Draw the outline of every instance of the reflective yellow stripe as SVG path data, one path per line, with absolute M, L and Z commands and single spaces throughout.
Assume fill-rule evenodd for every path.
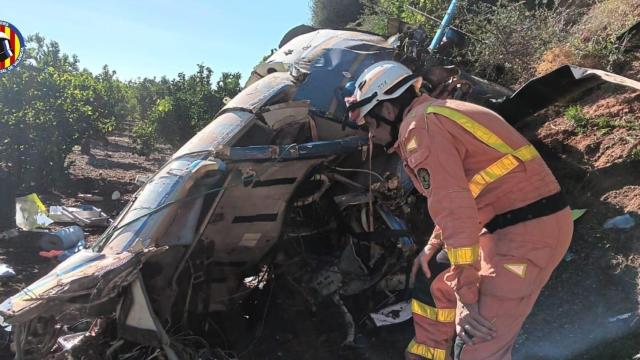
M 464 114 L 450 108 L 442 106 L 430 105 L 425 112 L 429 113 L 434 113 L 442 115 L 456 122 L 472 134 L 481 141 L 487 145 L 504 154 L 512 153 L 513 149 L 487 128 L 473 120 Z
M 469 182 L 469 189 L 475 199 L 485 187 L 496 180 L 510 172 L 519 165 L 518 159 L 524 162 L 528 161 L 539 156 L 537 150 L 531 145 L 526 145 L 516 150 L 513 149 L 487 128 L 473 120 L 468 116 L 450 108 L 440 106 L 432 105 L 426 108 L 426 113 L 434 113 L 442 115 L 456 122 L 482 142 L 505 155 L 485 169 L 477 173 Z
M 450 261 L 452 265 L 463 265 L 472 264 L 478 260 L 479 256 L 479 245 L 477 244 L 470 247 L 446 248 L 448 255 Z
M 430 319 L 434 321 L 447 323 L 455 321 L 456 309 L 446 309 L 436 308 L 425 304 L 415 299 L 412 299 L 412 312 Z
M 414 338 L 407 347 L 407 351 L 413 354 L 421 356 L 427 359 L 436 360 L 446 360 L 446 356 L 447 352 L 445 349 L 440 349 L 417 343 Z
M 476 198 L 483 189 L 488 185 L 509 172 L 519 165 L 519 163 L 513 155 L 509 154 L 500 159 L 485 169 L 477 173 L 469 182 L 469 187 L 474 198 Z
M 518 158 L 523 161 L 528 161 L 539 156 L 539 154 L 535 148 L 531 145 L 526 145 L 514 151 L 512 154 Z

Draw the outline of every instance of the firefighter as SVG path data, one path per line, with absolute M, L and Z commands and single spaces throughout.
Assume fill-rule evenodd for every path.
M 460 360 L 509 359 L 516 336 L 540 292 L 569 246 L 573 230 L 571 214 L 555 178 L 534 147 L 502 118 L 491 110 L 470 103 L 453 100 L 441 100 L 419 93 L 423 79 L 398 62 L 384 61 L 368 67 L 357 80 L 355 94 L 346 100 L 351 121 L 368 128 L 375 142 L 386 146 L 400 156 L 414 185 L 428 200 L 428 209 L 436 227 L 426 246 L 415 259 L 412 276 L 416 278 L 412 303 L 415 337 L 407 347 L 406 357 L 410 359 Z

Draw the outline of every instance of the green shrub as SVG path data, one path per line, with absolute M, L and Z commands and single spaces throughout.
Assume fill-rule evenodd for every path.
M 588 129 L 589 123 L 589 118 L 585 115 L 581 106 L 579 105 L 572 105 L 567 108 L 564 113 L 565 118 L 573 124 L 575 128 L 578 133 L 584 133 Z
M 469 4 L 461 22 L 464 29 L 473 34 L 477 39 L 470 42 L 470 48 L 463 51 L 460 55 L 461 61 L 469 64 L 469 70 L 475 74 L 506 86 L 518 85 L 535 75 L 538 62 L 544 53 L 566 38 L 566 13 L 561 9 L 549 10 L 543 7 L 531 10 L 523 3 L 508 3 L 500 2 L 495 6 L 479 3 Z
M 213 70 L 203 65 L 198 65 L 198 71 L 194 74 L 188 76 L 183 73 L 178 74 L 177 78 L 172 80 L 164 79 L 157 81 L 153 79 L 145 79 L 136 84 L 138 95 L 139 112 L 137 116 L 137 123 L 133 130 L 134 138 L 140 153 L 149 155 L 159 141 L 175 147 L 183 144 L 211 121 L 224 104 L 224 99 L 233 97 L 241 90 L 240 81 L 241 73 L 222 73 L 214 88 L 212 81 Z
M 0 77 L 0 166 L 14 175 L 24 190 L 36 187 L 47 188 L 57 183 L 65 173 L 65 159 L 74 147 L 91 137 L 103 136 L 113 130 L 122 115 L 112 104 L 120 103 L 120 92 L 115 75 L 106 69 L 102 76 L 95 77 L 87 70 L 79 70 L 77 57 L 63 54 L 56 42 L 46 42 L 44 38 L 38 35 L 28 37 L 25 52 L 25 61 L 15 70 Z

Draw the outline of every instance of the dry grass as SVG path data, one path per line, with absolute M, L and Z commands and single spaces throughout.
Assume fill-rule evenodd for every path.
M 575 25 L 568 30 L 569 35 L 566 40 L 545 51 L 535 67 L 537 75 L 542 75 L 564 64 L 575 64 L 586 67 L 613 70 L 624 64 L 625 59 L 621 50 L 617 43 L 617 37 L 640 19 L 640 0 L 606 0 L 595 3 Z
M 597 37 L 615 37 L 628 28 L 640 19 L 640 0 L 606 0 L 600 2 L 592 7 L 588 13 L 576 27 L 574 32 L 580 37 L 582 41 L 588 42 Z
M 541 59 L 536 66 L 536 75 L 542 75 L 547 73 L 555 69 L 560 66 L 567 64 L 571 64 L 575 63 L 575 56 L 572 50 L 568 47 L 564 45 L 559 45 L 548 50 L 543 54 Z

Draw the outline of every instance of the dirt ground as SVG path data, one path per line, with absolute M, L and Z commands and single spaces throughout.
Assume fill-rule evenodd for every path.
M 63 184 L 48 192 L 37 192 L 42 201 L 48 206 L 55 205 L 66 205 L 91 204 L 101 209 L 113 219 L 125 206 L 139 187 L 135 182 L 137 175 L 151 175 L 169 158 L 171 151 L 167 148 L 162 148 L 150 157 L 136 155 L 130 139 L 126 134 L 117 133 L 109 138 L 109 143 L 93 142 L 91 146 L 91 156 L 83 155 L 78 147 L 68 158 L 69 175 Z M 22 232 L 19 236 L 6 240 L 0 240 L 0 263 L 4 263 L 13 268 L 17 275 L 10 279 L 0 281 L 0 303 L 50 271 L 58 264 L 57 260 L 40 257 L 38 244 L 39 232 Z M 105 229 L 102 228 L 85 229 L 85 237 L 88 244 L 94 243 Z M 103 197 L 103 201 L 87 202 L 78 197 L 79 194 L 91 194 Z M 13 359 L 0 338 L 0 360 Z M 113 191 L 120 191 L 121 197 L 116 200 L 112 200 Z M 62 226 L 54 225 L 54 229 Z
M 573 124 L 563 117 L 563 108 L 556 108 L 523 123 L 518 127 L 538 148 L 558 178 L 573 207 L 589 210 L 576 224 L 574 239 L 568 254 L 546 286 L 517 341 L 513 359 L 629 359 L 640 352 L 640 322 L 638 318 L 638 293 L 640 258 L 640 158 L 633 159 L 634 150 L 640 152 L 640 126 L 609 130 L 591 129 L 580 135 L 576 132 Z M 263 323 L 256 334 L 245 334 L 248 351 L 241 358 L 270 359 L 289 359 L 291 352 L 298 354 L 295 358 L 314 359 L 402 359 L 403 349 L 412 336 L 411 322 L 384 328 L 366 328 L 366 319 L 359 317 L 355 321 L 364 329 L 357 338 L 358 347 L 346 349 L 339 346 L 345 332 L 340 315 L 331 306 L 313 313 L 285 286 L 276 281 L 271 287 L 265 287 L 256 301 L 264 301 Z M 52 192 L 38 193 L 47 205 L 72 205 L 84 202 L 76 195 L 86 193 L 102 196 L 106 200 L 94 204 L 114 218 L 139 187 L 134 183 L 137 175 L 151 175 L 170 156 L 170 149 L 164 149 L 148 158 L 136 155 L 126 134 L 111 136 L 109 144 L 92 143 L 91 156 L 82 155 L 78 150 L 69 157 L 69 181 Z M 37 256 L 37 234 L 26 233 L 0 245 L 0 261 L 13 267 L 19 276 L 0 283 L 0 302 L 52 269 L 56 262 Z M 629 92 L 605 86 L 583 98 L 580 102 L 589 116 L 604 116 L 616 119 L 624 118 L 631 123 L 640 124 L 640 92 Z M 638 223 L 632 230 L 603 230 L 602 225 L 608 219 L 626 213 L 632 214 Z M 88 230 L 88 241 L 95 241 L 102 229 Z M 117 190 L 123 195 L 119 200 L 111 200 L 111 194 Z M 0 348 L 0 359 L 9 352 Z M 629 72 L 629 76 L 637 78 L 637 73 Z M 631 313 L 619 319 L 614 317 Z M 260 335 L 254 342 L 253 335 Z

